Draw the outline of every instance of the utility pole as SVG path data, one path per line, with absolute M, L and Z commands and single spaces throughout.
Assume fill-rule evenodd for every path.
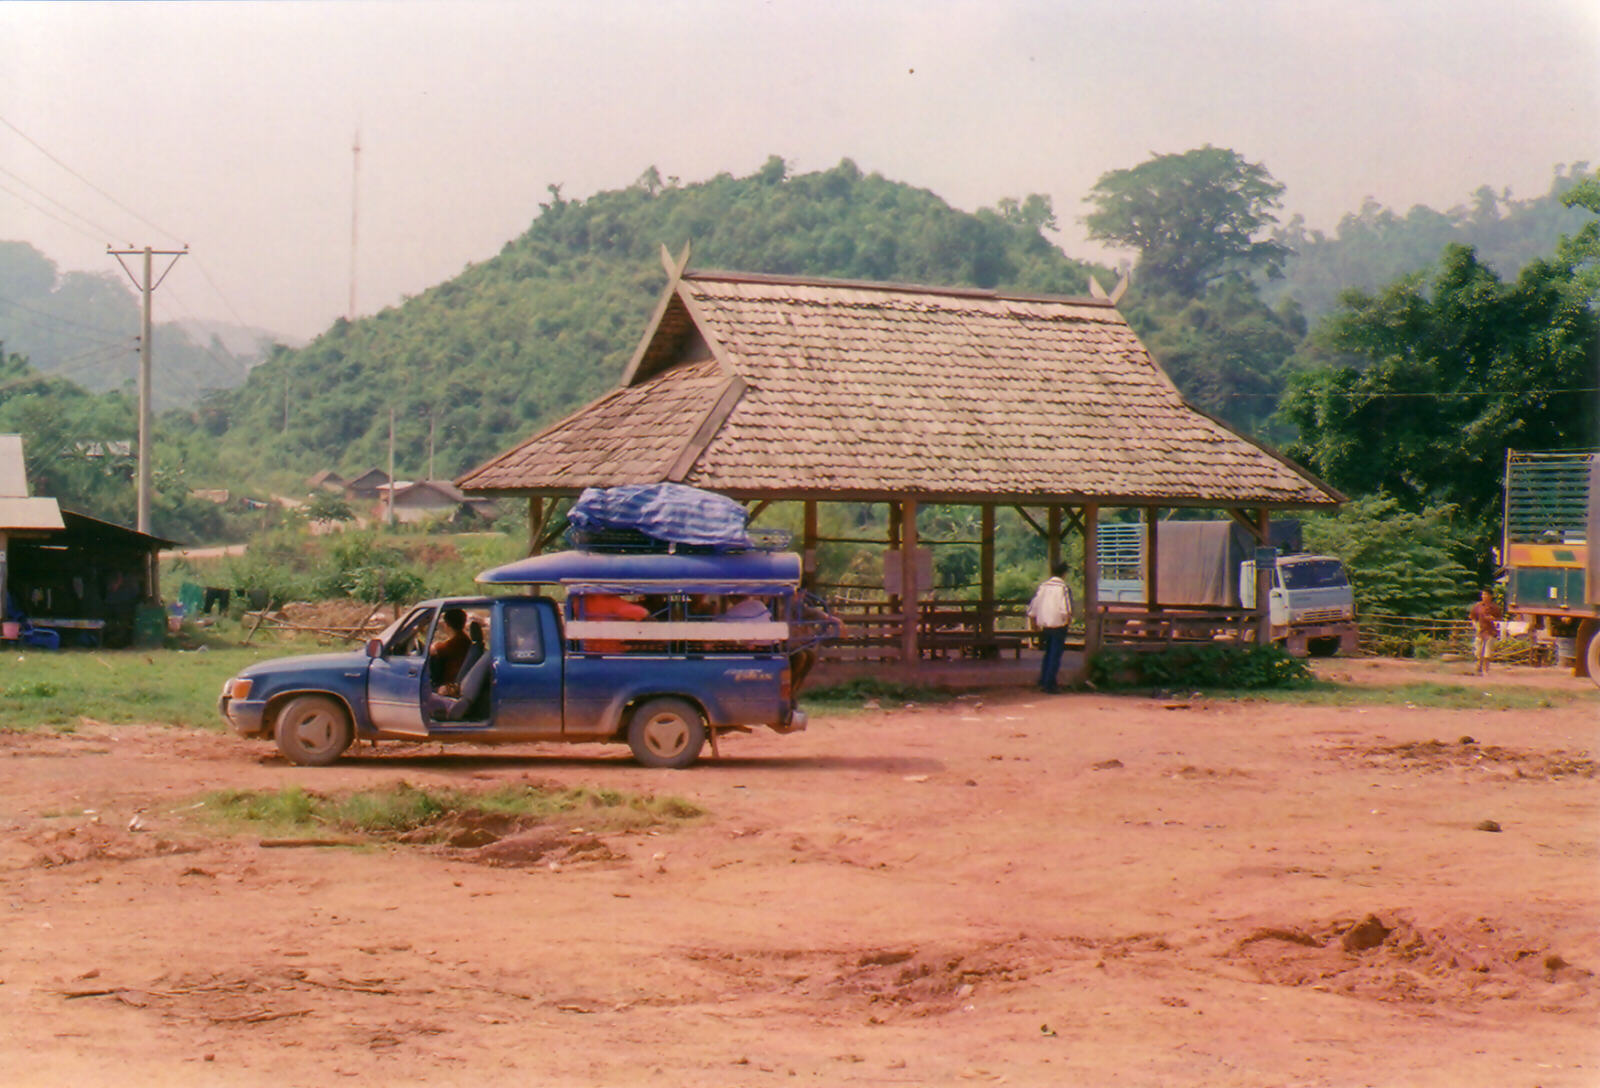
M 389 416 L 388 473 L 388 481 L 386 511 L 386 522 L 391 529 L 395 522 L 394 499 L 395 481 L 394 477 L 395 453 L 395 409 L 391 406 Z
M 137 530 L 141 533 L 149 534 L 152 482 L 152 412 L 151 399 L 152 357 L 152 296 L 179 259 L 189 251 L 187 245 L 181 250 L 156 250 L 148 246 L 138 249 L 114 250 L 107 246 L 107 252 L 115 257 L 142 295 L 142 312 L 140 346 L 140 372 L 138 390 L 139 431 L 138 436 Z M 158 279 L 151 279 L 154 256 L 168 256 L 172 258 Z M 136 277 L 122 258 L 142 255 L 142 280 Z

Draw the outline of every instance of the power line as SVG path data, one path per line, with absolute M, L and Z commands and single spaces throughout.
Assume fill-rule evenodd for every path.
M 102 327 L 60 316 L 51 312 L 0 296 L 0 304 L 41 316 L 64 325 L 75 327 L 112 337 L 123 338 L 126 334 L 107 329 Z
M 40 213 L 92 241 L 103 241 L 103 236 L 98 239 L 80 226 L 65 219 L 27 197 L 0 183 L 0 191 L 4 191 L 23 203 L 33 208 Z
M 250 368 L 225 348 L 227 355 L 226 359 L 216 354 L 209 344 L 197 341 L 189 336 L 190 343 L 197 347 L 218 364 L 236 371 L 242 376 L 247 375 Z M 172 293 L 179 305 L 175 307 L 181 316 L 194 323 L 199 323 L 187 307 L 185 298 L 174 290 Z M 188 330 L 184 329 L 180 322 L 177 327 L 187 335 Z
M 0 115 L 0 123 L 10 129 L 59 167 L 109 201 L 118 208 L 164 235 L 176 241 L 181 241 L 179 236 L 167 230 L 125 204 L 64 162 L 5 117 Z
M 70 380 L 67 376 L 116 359 L 121 353 L 133 351 L 135 345 L 131 342 L 98 347 L 63 360 L 61 364 L 78 364 L 74 365 L 60 365 L 48 372 L 33 368 L 31 373 L 0 383 L 0 391 L 36 383 L 43 383 L 58 379 Z
M 8 176 L 46 201 L 81 220 L 89 226 L 99 231 L 105 237 L 114 236 L 116 232 L 112 231 L 81 213 L 67 206 L 14 172 L 4 167 L 0 167 L 0 172 Z
M 1338 397 L 1376 400 L 1383 399 L 1440 399 L 1452 397 L 1493 396 L 1521 396 L 1531 394 L 1559 394 L 1600 392 L 1600 387 L 1585 387 L 1557 388 L 1532 388 L 1508 390 L 1475 390 L 1420 392 L 1374 392 L 1323 390 L 1316 390 L 1314 395 L 1318 397 Z M 1232 399 L 1281 399 L 1284 394 L 1257 394 L 1229 393 L 1228 397 Z
M 173 240 L 180 240 L 178 235 L 162 227 L 128 206 L 72 168 L 7 119 L 0 115 L 0 122 L 20 136 L 57 165 L 120 209 Z M 102 242 L 118 233 L 67 207 L 13 172 L 0 166 L 0 170 L 42 197 L 101 232 L 102 237 L 97 239 L 11 190 L 6 191 L 43 213 L 92 240 Z M 207 268 L 197 257 L 196 261 L 204 277 L 239 325 L 249 327 L 229 298 L 224 294 Z
M 198 254 L 192 254 L 203 276 L 221 301 L 232 315 L 239 326 L 243 328 L 255 328 L 241 316 L 228 297 L 224 294 L 204 263 L 200 259 Z

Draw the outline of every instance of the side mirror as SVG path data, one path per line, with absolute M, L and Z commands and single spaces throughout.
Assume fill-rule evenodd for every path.
M 373 638 L 368 640 L 365 646 L 366 655 L 370 658 L 376 658 L 382 656 L 383 646 L 381 639 Z

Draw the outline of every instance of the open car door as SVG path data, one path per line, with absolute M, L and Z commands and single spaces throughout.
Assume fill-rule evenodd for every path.
M 436 610 L 432 607 L 421 607 L 407 617 L 369 664 L 367 690 L 369 718 L 377 729 L 388 734 L 425 739 L 429 734 L 423 711 L 423 698 L 427 682 L 427 652 Z

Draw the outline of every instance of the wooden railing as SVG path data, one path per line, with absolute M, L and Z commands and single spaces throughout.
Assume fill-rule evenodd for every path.
M 923 656 L 935 658 L 961 657 L 992 658 L 1009 651 L 1016 656 L 1033 640 L 1025 617 L 1026 601 L 995 601 L 990 622 L 984 624 L 984 610 L 979 602 L 967 600 L 927 600 L 919 605 L 918 640 Z M 829 610 L 844 623 L 844 633 L 824 650 L 824 658 L 840 660 L 898 660 L 902 637 L 902 618 L 898 604 L 879 600 L 835 602 Z
M 1103 604 L 1099 609 L 1102 639 L 1104 645 L 1141 646 L 1197 641 L 1253 641 L 1259 626 L 1259 613 L 1252 609 L 1203 606 L 1171 605 L 1152 610 L 1119 604 Z

